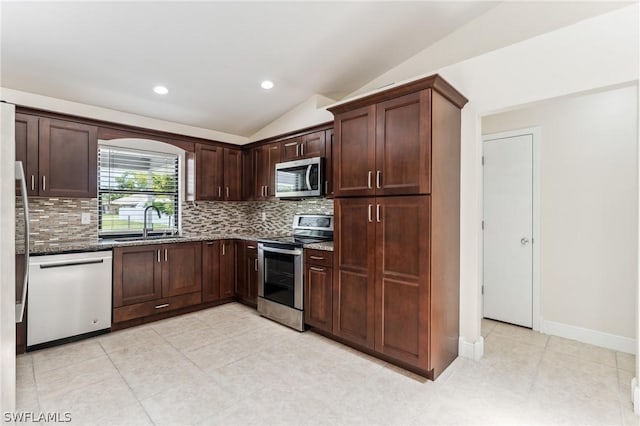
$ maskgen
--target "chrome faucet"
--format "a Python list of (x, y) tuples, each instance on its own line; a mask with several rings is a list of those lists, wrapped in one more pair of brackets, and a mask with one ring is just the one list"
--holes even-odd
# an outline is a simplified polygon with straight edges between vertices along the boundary
[(146, 239), (149, 230), (153, 230), (153, 224), (149, 229), (147, 226), (148, 212), (150, 209), (154, 209), (157, 213), (159, 218), (161, 218), (161, 214), (159, 210), (156, 206), (150, 205), (151, 206), (147, 206), (144, 210), (144, 216), (143, 235), (143, 239)]

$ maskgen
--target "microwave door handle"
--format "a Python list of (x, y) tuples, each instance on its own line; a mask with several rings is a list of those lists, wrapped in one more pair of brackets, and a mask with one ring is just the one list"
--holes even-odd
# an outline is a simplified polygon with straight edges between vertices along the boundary
[(24, 228), (24, 273), (21, 300), (20, 304), (16, 304), (16, 323), (21, 323), (23, 320), (26, 300), (29, 271), (29, 249), (30, 241), (29, 212), (26, 182), (22, 162), (18, 161), (15, 164), (16, 179), (20, 181), (23, 206)]
[(307, 188), (310, 192), (312, 189), (310, 181), (311, 168), (313, 167), (312, 165), (308, 165), (306, 173), (306, 180)]

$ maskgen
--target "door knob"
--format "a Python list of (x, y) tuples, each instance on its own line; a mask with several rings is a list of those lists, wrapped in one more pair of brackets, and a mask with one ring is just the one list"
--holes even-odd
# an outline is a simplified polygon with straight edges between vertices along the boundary
[(521, 245), (527, 245), (529, 242), (529, 240), (525, 237), (523, 237), (520, 241)]

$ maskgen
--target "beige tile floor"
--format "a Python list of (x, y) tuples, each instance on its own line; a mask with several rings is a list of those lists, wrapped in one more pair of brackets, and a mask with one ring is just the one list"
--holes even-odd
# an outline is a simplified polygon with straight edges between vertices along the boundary
[(459, 358), (433, 383), (310, 332), (298, 333), (258, 316), (255, 311), (236, 303), (214, 308), (110, 334), (68, 345), (18, 356), (18, 409), (31, 412), (71, 412), (72, 424), (126, 425), (209, 425), (268, 425), (479, 424), (637, 424), (639, 419), (633, 415), (629, 390), (636, 362), (633, 356), (483, 319), (482, 329), (485, 340), (485, 357), (479, 362)]

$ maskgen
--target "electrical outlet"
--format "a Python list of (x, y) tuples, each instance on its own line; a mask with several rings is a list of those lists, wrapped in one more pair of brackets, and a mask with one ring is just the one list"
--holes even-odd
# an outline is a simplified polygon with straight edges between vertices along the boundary
[(261, 217), (263, 222), (267, 221), (266, 220), (266, 212), (262, 212)]
[(82, 213), (81, 216), (81, 224), (90, 224), (90, 222), (91, 216), (90, 218), (90, 213)]

